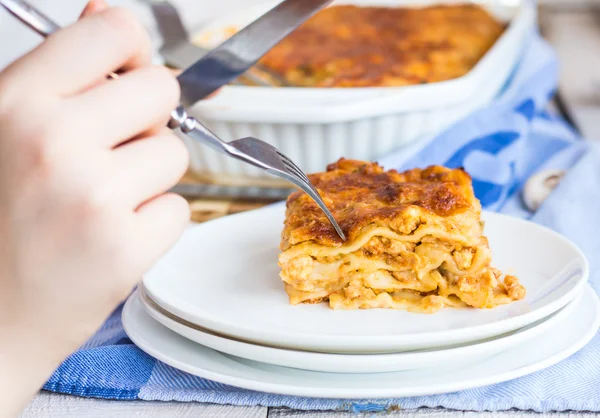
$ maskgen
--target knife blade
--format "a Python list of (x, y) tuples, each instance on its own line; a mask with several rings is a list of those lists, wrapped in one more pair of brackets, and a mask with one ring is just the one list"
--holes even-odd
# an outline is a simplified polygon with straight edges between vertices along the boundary
[(201, 58), (178, 76), (178, 80), (181, 88), (181, 103), (187, 107), (191, 106), (244, 73), (272, 48), (302, 23), (333, 0), (285, 0)]

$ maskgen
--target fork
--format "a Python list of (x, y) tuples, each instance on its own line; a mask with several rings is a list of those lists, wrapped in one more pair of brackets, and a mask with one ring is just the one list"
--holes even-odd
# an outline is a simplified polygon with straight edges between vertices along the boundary
[(311, 197), (324, 213), (342, 240), (346, 240), (344, 233), (307, 176), (294, 162), (269, 143), (253, 137), (247, 137), (228, 142), (222, 140), (194, 118), (189, 116), (184, 107), (180, 106), (172, 113), (169, 128), (174, 129), (178, 128), (185, 134), (219, 152), (230, 156), (264, 170), (270, 174), (293, 183)]
[[(206, 54), (208, 50), (190, 42), (188, 33), (175, 6), (169, 0), (139, 0), (144, 3), (150, 5), (154, 18), (156, 22), (163, 41), (159, 51), (164, 59), (166, 64), (172, 67), (183, 69), (188, 67)], [(260, 65), (256, 64), (253, 68), (248, 71), (231, 84), (252, 84), (260, 86), (277, 86), (281, 87), (290, 85), (283, 78)], [(261, 77), (260, 74), (264, 74), (267, 77)], [(252, 70), (257, 70), (258, 74)]]
[[(193, 117), (188, 115), (186, 109), (180, 105), (171, 114), (171, 118), (168, 125), (172, 130), (179, 129), (189, 137), (202, 143), (219, 152), (247, 163), (264, 170), (272, 175), (283, 179), (295, 185), (311, 197), (324, 213), (342, 241), (346, 240), (344, 233), (339, 225), (306, 174), (289, 158), (282, 153), (275, 147), (257, 138), (247, 137), (228, 142), (223, 141)], [(0, 0), (0, 4), (15, 17), (46, 38), (60, 28), (55, 22), (23, 0)], [(119, 78), (118, 74), (112, 73), (107, 76), (113, 79)]]

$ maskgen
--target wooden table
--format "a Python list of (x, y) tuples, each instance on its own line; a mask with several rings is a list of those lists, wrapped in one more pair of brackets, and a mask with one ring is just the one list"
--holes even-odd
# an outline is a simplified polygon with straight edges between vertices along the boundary
[(98, 400), (61, 395), (41, 393), (32, 403), (20, 417), (25, 418), (57, 417), (64, 418), (78, 417), (93, 418), (117, 418), (121, 417), (166, 418), (178, 417), (183, 418), (278, 418), (376, 418), (380, 417), (407, 418), (561, 418), (594, 418), (598, 415), (594, 413), (553, 413), (539, 414), (523, 411), (510, 411), (494, 413), (483, 413), (424, 408), (416, 410), (398, 411), (383, 413), (367, 413), (355, 414), (346, 412), (324, 411), (296, 411), (285, 408), (243, 407), (190, 403), (131, 401), (132, 402)]
[[(600, 0), (540, 0), (542, 7), (541, 20), (545, 35), (557, 49), (562, 65), (560, 88), (565, 103), (585, 136), (592, 139), (600, 139)], [(498, 413), (478, 413), (425, 408), (417, 410), (395, 411), (384, 414), (355, 414), (339, 412), (311, 412), (295, 411), (284, 408), (240, 407), (191, 403), (131, 401), (130, 402), (89, 399), (41, 392), (21, 415), (25, 418), (54, 417), (168, 417), (193, 417), (212, 418), (223, 417), (258, 418), (309, 417), (328, 418), (385, 416), (411, 418), (495, 418), (531, 416), (543, 418), (550, 417), (589, 417), (598, 415), (593, 413), (560, 413), (540, 414), (524, 411), (510, 411)], [(225, 200), (191, 200), (195, 220), (202, 221), (242, 210), (250, 209), (262, 205), (255, 202), (233, 202)], [(225, 8), (225, 3), (232, 3), (237, 0), (223, 0), (219, 4)], [(187, 0), (176, 0), (181, 4)]]

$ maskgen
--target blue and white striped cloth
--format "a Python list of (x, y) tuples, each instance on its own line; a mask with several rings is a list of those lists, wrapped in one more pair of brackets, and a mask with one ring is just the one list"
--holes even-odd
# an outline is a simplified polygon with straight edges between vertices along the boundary
[[(431, 164), (442, 164), (453, 167), (464, 166), (473, 177), (475, 191), (485, 208), (524, 217), (548, 226), (567, 236), (579, 245), (588, 256), (592, 269), (591, 283), (600, 291), (600, 218), (597, 213), (600, 208), (600, 152), (578, 139), (564, 122), (544, 110), (557, 82), (557, 63), (553, 52), (539, 37), (535, 37), (505, 89), (493, 103), (452, 127), (448, 131), (413, 150), (413, 155), (406, 157), (406, 152), (388, 156), (380, 162), (386, 167), (400, 169)], [(235, 388), (192, 376), (156, 361), (134, 346), (124, 333), (118, 309), (91, 340), (65, 361), (46, 384), (46, 390), (99, 398), (193, 401), (240, 405), (286, 406), (294, 409), (377, 411), (396, 405), (402, 408), (445, 407), (460, 410), (504, 410), (514, 408), (539, 411), (560, 410), (577, 410), (600, 411), (600, 338), (596, 338), (580, 352), (550, 368), (506, 383), (449, 394), (379, 401), (359, 400), (314, 399), (274, 395)], [(562, 168), (570, 170), (557, 189), (536, 213), (530, 213), (521, 204), (519, 189), (531, 174), (543, 168)]]

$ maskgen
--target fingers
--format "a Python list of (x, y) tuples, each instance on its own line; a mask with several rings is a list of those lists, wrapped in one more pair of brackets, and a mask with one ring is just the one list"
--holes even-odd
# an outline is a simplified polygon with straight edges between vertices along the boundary
[(89, 132), (88, 140), (100, 142), (102, 146), (111, 148), (141, 133), (160, 126), (165, 126), (168, 121), (171, 111), (176, 108), (179, 98), (179, 85), (175, 79), (165, 67), (156, 66), (138, 69), (125, 74), (117, 79), (104, 83), (77, 96), (69, 99), (73, 114), (78, 115), (78, 109), (93, 109), (93, 112), (86, 112), (74, 119), (73, 124), (83, 132)]
[(87, 89), (108, 73), (121, 69), (131, 69), (150, 63), (151, 47), (149, 38), (144, 28), (132, 14), (124, 9), (110, 8), (87, 16), (70, 26), (55, 33), (42, 44), (24, 57), (9, 69), (15, 76), (16, 81), (27, 80), (29, 89), (32, 84), (46, 91), (51, 90), (59, 95), (68, 96)]
[(81, 17), (89, 16), (89, 15), (105, 10), (109, 7), (105, 2), (104, 0), (90, 0), (85, 7), (80, 16)]
[(113, 151), (111, 158), (112, 162), (110, 172), (116, 176), (112, 181), (113, 193), (117, 194), (115, 199), (133, 210), (143, 207), (145, 203), (164, 193), (176, 184), (186, 172), (189, 161), (188, 151), (180, 139), (171, 134), (166, 136), (145, 138), (124, 145)]
[[(134, 283), (127, 280), (137, 280), (151, 268), (156, 262), (178, 239), (189, 224), (190, 216), (190, 209), (188, 203), (179, 195), (168, 193), (147, 202), (139, 211), (124, 218), (118, 228), (108, 233), (118, 236), (111, 239), (117, 239), (120, 244), (118, 253), (109, 258), (111, 266), (116, 270), (114, 276), (127, 279), (122, 283), (123, 287), (117, 286), (117, 299), (121, 299), (123, 291), (128, 292)], [(95, 235), (106, 233), (105, 231), (98, 231)]]
[[(93, 14), (108, 9), (109, 7), (104, 0), (91, 0), (85, 5), (84, 9), (80, 15), (79, 19)], [(106, 75), (102, 75), (97, 81), (91, 84), (95, 85), (100, 84), (106, 81)]]
[(190, 209), (186, 200), (179, 195), (168, 193), (154, 199), (144, 204), (135, 215), (133, 221), (135, 229), (136, 238), (137, 243), (144, 243), (141, 247), (136, 247), (136, 258), (143, 260), (150, 263), (143, 267), (144, 272), (162, 256), (177, 240), (189, 224), (190, 216)]

